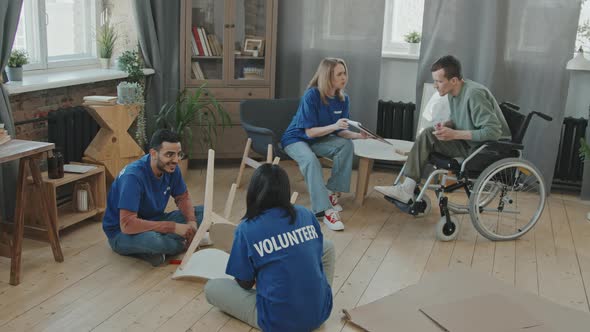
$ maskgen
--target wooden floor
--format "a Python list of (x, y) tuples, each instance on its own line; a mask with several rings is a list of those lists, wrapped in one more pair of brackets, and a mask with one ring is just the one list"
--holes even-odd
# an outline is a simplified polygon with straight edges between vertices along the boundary
[[(590, 288), (590, 223), (585, 219), (590, 206), (572, 196), (552, 193), (538, 226), (520, 240), (512, 242), (493, 243), (478, 235), (467, 216), (461, 216), (461, 230), (457, 241), (443, 243), (435, 240), (434, 225), (439, 218), (435, 210), (426, 218), (417, 219), (402, 213), (371, 189), (373, 185), (390, 184), (395, 175), (387, 170), (372, 173), (369, 195), (363, 207), (354, 206), (352, 194), (345, 194), (341, 200), (344, 210), (341, 216), (347, 228), (342, 232), (334, 232), (322, 227), (325, 236), (334, 240), (337, 252), (336, 272), (333, 287), (335, 305), (330, 318), (319, 331), (359, 331), (342, 320), (341, 310), (368, 303), (417, 282), (425, 275), (459, 266), (466, 266), (489, 274), (508, 283), (569, 307), (588, 312)], [(112, 331), (116, 330), (159, 331), (249, 331), (253, 329), (210, 306), (203, 295), (203, 282), (173, 281), (170, 277), (177, 266), (170, 265), (154, 268), (143, 262), (112, 253), (98, 222), (88, 221), (62, 234), (61, 240), (65, 263), (53, 262), (50, 247), (44, 243), (30, 240), (24, 242), (22, 283), (16, 287), (8, 285), (10, 262), (5, 258), (0, 258), (0, 331)], [(222, 211), (229, 188), (237, 173), (237, 167), (224, 166), (216, 169), (215, 211)], [(190, 191), (196, 203), (202, 203), (205, 172), (194, 168), (187, 176)], [(300, 192), (298, 203), (308, 206), (309, 198), (302, 177), (293, 164), (285, 164), (291, 178), (293, 190)], [(245, 187), (237, 192), (232, 219), (237, 220), (245, 211)], [(244, 179), (249, 180), (252, 170), (248, 168)], [(356, 172), (353, 172), (352, 187), (356, 181)]]

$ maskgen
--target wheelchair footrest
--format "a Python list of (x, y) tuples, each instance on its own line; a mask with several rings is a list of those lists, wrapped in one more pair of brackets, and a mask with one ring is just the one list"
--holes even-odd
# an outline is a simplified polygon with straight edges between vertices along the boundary
[(409, 203), (404, 203), (400, 201), (399, 201), (394, 198), (384, 195), (384, 198), (398, 207), (401, 211), (409, 214), (414, 216), (424, 212), (426, 207), (426, 204), (421, 201), (420, 204), (415, 204), (413, 200), (410, 200)]

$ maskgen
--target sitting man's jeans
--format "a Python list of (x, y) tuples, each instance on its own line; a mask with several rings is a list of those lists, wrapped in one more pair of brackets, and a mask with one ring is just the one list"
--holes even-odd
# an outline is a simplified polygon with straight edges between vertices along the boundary
[[(117, 254), (133, 256), (144, 260), (146, 256), (158, 254), (176, 255), (184, 251), (185, 245), (185, 238), (174, 233), (169, 233), (165, 234), (153, 231), (148, 231), (143, 233), (133, 234), (125, 234), (121, 232), (112, 238), (107, 239), (111, 247)], [(186, 220), (179, 209), (171, 212), (162, 214), (157, 220), (160, 221), (172, 221), (178, 223), (186, 224)], [(200, 225), (203, 218), (203, 205), (195, 206), (195, 215), (197, 219), (197, 224)]]

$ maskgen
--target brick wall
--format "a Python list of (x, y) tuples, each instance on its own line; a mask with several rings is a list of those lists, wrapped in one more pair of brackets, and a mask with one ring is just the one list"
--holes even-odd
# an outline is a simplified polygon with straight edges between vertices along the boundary
[(47, 121), (36, 122), (19, 125), (19, 122), (46, 116), (50, 112), (62, 107), (76, 106), (82, 104), (84, 96), (93, 95), (109, 95), (116, 96), (116, 86), (121, 80), (111, 80), (87, 84), (44, 90), (30, 92), (12, 95), (10, 97), (11, 108), (16, 126), (16, 138), (23, 139), (41, 141), (47, 141), (48, 137), (47, 125)]

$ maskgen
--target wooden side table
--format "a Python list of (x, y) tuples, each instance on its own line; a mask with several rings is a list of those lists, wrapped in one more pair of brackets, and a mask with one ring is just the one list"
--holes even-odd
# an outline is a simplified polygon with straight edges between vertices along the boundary
[(86, 105), (89, 109), (89, 113), (101, 127), (98, 133), (84, 152), (84, 161), (89, 163), (105, 165), (107, 179), (111, 182), (115, 179), (122, 168), (146, 154), (143, 150), (128, 133), (128, 129), (137, 117), (139, 113), (139, 106), (132, 104), (130, 105), (118, 105), (108, 106)]
[[(47, 212), (57, 221), (56, 228), (57, 232), (69, 226), (89, 218), (93, 218), (96, 220), (101, 220), (106, 208), (106, 189), (105, 170), (103, 166), (99, 165), (89, 165), (97, 167), (84, 173), (64, 173), (64, 178), (54, 179), (49, 179), (47, 172), (42, 172), (42, 179), (44, 190), (49, 200), (49, 204)], [(31, 203), (31, 209), (27, 209), (25, 213), (25, 235), (39, 240), (48, 241), (46, 225), (43, 216), (39, 215), (39, 208), (38, 203), (40, 193), (34, 190), (32, 183), (32, 179), (29, 178), (30, 182), (26, 189), (26, 195), (27, 201)], [(69, 184), (73, 184), (78, 181), (88, 182), (91, 195), (93, 199), (94, 206), (87, 211), (81, 212), (76, 211), (72, 205), (73, 200), (62, 205), (58, 206), (57, 201), (57, 189), (62, 186)], [(88, 164), (76, 164), (79, 165), (86, 165)]]
[(406, 162), (407, 156), (398, 154), (395, 150), (410, 151), (414, 142), (394, 139), (385, 139), (389, 142), (393, 144), (392, 146), (373, 139), (358, 139), (353, 141), (354, 147), (354, 152), (359, 158), (358, 172), (355, 199), (355, 202), (362, 206), (367, 192), (369, 180), (373, 165), (374, 160), (380, 160)]
[[(19, 160), (19, 170), (17, 186), (15, 216), (12, 238), (8, 243), (0, 244), (0, 255), (11, 258), (10, 285), (17, 285), (20, 283), (21, 263), (22, 245), (24, 228), (24, 211), (27, 206), (25, 206), (25, 187), (27, 184), (27, 168), (30, 169), (34, 186), (40, 193), (40, 209), (37, 213), (42, 213), (48, 210), (49, 204), (49, 200), (42, 186), (42, 178), (39, 166), (39, 162), (46, 152), (54, 148), (54, 143), (38, 142), (14, 139), (0, 146), (0, 164), (8, 161)], [(55, 261), (61, 262), (64, 260), (56, 230), (56, 226), (57, 222), (53, 216), (49, 214), (44, 219), (46, 224), (48, 235)], [(0, 241), (9, 237), (5, 235), (0, 237)]]

